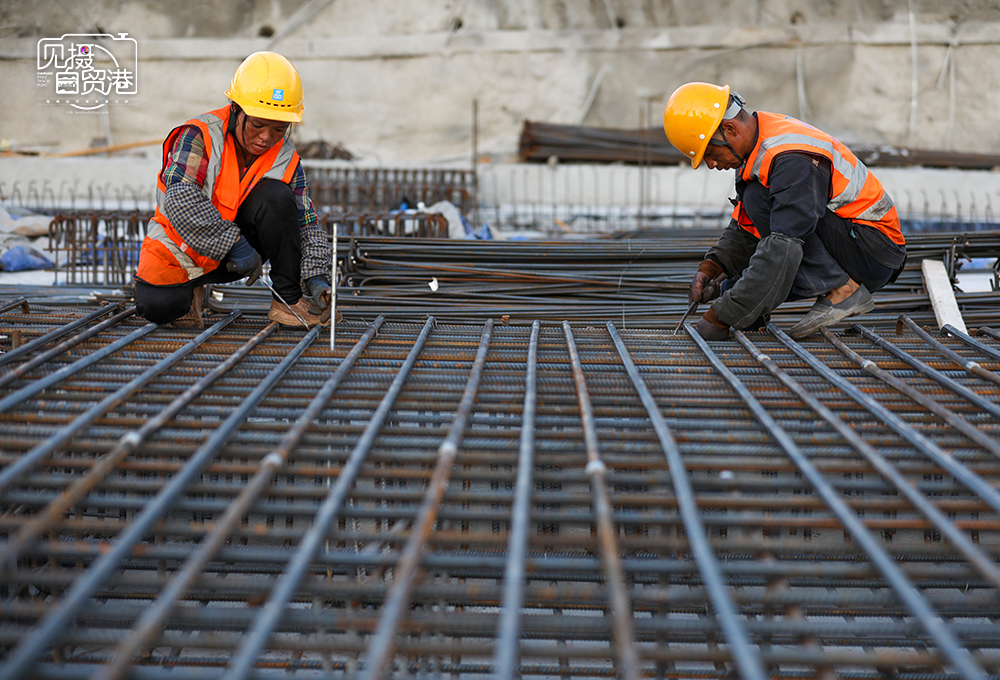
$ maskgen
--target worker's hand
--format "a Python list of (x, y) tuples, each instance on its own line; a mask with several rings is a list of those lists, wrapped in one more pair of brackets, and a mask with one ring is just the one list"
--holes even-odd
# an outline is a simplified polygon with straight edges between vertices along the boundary
[(258, 265), (256, 269), (247, 277), (245, 284), (247, 287), (251, 286), (261, 277), (262, 273), (262, 265)]
[(689, 302), (707, 303), (719, 295), (719, 277), (725, 273), (723, 269), (715, 260), (705, 259), (699, 265), (698, 269), (691, 283), (689, 293)]
[(320, 320), (323, 325), (329, 320), (332, 310), (332, 290), (330, 284), (324, 275), (311, 277), (306, 282), (312, 301), (309, 312), (320, 315)]
[(238, 274), (242, 277), (251, 276), (262, 264), (261, 257), (242, 235), (230, 250), (227, 255), (226, 269), (230, 272)]
[(710, 308), (695, 325), (695, 329), (702, 338), (706, 340), (724, 340), (728, 338), (729, 334), (729, 326), (720, 320), (716, 315), (713, 309)]

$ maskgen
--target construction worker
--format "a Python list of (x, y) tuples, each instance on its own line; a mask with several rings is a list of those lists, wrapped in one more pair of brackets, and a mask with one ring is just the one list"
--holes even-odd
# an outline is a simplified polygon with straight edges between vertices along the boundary
[(162, 168), (158, 177), (157, 205), (141, 249), (135, 284), (136, 310), (149, 321), (184, 327), (203, 327), (202, 308), (205, 284), (231, 282), (248, 276), (251, 284), (259, 275), (262, 261), (271, 261), (270, 277), (275, 291), (285, 302), (273, 298), (267, 318), (287, 326), (329, 324), (331, 297), (331, 250), (329, 241), (317, 222), (300, 159), (287, 135), (291, 124), (302, 121), (303, 91), (299, 74), (289, 61), (275, 52), (256, 52), (245, 59), (236, 71), (226, 95), (229, 105), (197, 117), (174, 129), (164, 141)]
[(811, 310), (787, 332), (797, 340), (839, 320), (874, 309), (871, 293), (894, 280), (905, 264), (906, 251), (897, 211), (877, 178), (838, 140), (812, 126), (782, 114), (746, 111), (743, 99), (726, 86), (695, 82), (683, 85), (670, 96), (664, 112), (664, 130), (669, 141), (697, 167), (704, 161), (713, 170), (737, 170), (735, 210), (719, 241), (707, 253), (690, 285), (689, 302), (715, 302), (695, 325), (699, 335), (708, 340), (727, 339), (730, 329), (756, 329), (768, 322), (770, 312), (786, 300), (817, 298)]

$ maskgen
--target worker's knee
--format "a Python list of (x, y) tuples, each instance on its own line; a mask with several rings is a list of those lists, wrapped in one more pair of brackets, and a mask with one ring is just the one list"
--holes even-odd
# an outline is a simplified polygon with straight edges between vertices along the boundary
[(266, 178), (259, 181), (251, 191), (241, 205), (238, 212), (236, 222), (242, 226), (246, 223), (254, 225), (259, 228), (292, 220), (297, 223), (298, 212), (294, 194), (290, 186), (279, 180)]
[(153, 323), (162, 324), (168, 323), (182, 316), (190, 309), (193, 298), (193, 292), (191, 286), (157, 286), (136, 280), (135, 285), (135, 299), (137, 312), (140, 316)]

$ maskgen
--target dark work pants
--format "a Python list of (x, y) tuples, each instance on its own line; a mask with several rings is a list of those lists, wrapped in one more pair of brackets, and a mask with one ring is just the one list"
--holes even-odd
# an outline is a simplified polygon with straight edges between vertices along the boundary
[[(869, 291), (875, 291), (887, 283), (902, 263), (905, 250), (873, 227), (856, 223), (841, 217), (828, 209), (817, 223), (814, 231), (805, 235), (793, 234), (803, 241), (803, 256), (789, 296), (789, 300), (818, 297), (848, 282), (848, 277), (865, 285)], [(770, 226), (771, 202), (768, 189), (755, 180), (746, 186), (742, 198), (746, 212), (763, 239), (771, 233)]]
[[(258, 182), (238, 209), (235, 221), (242, 234), (261, 256), (263, 261), (270, 261), (270, 276), (273, 286), (288, 304), (294, 304), (303, 296), (300, 284), (301, 242), (297, 206), (290, 186), (275, 179), (263, 179)], [(152, 285), (136, 278), (135, 295), (137, 311), (141, 316), (154, 323), (167, 323), (184, 315), (191, 307), (194, 288), (208, 284), (232, 282), (243, 277), (227, 270), (225, 257), (218, 268), (186, 283), (163, 286)]]

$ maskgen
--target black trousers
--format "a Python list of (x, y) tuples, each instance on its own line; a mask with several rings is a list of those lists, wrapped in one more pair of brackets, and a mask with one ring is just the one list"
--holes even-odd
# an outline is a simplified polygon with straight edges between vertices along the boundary
[[(817, 223), (814, 231), (808, 234), (787, 234), (803, 240), (803, 257), (791, 289), (790, 300), (816, 297), (827, 293), (847, 282), (848, 277), (874, 291), (885, 285), (896, 273), (905, 260), (905, 249), (892, 241), (876, 228), (856, 223), (841, 217), (828, 209)], [(763, 239), (770, 234), (771, 199), (767, 188), (755, 181), (747, 184), (742, 197), (746, 211)]]
[[(298, 211), (293, 192), (287, 183), (272, 179), (263, 179), (258, 182), (238, 209), (235, 222), (251, 246), (260, 254), (263, 261), (270, 261), (270, 277), (275, 290), (290, 304), (295, 304), (303, 295), (300, 283), (301, 257), (301, 238), (298, 222)], [(186, 283), (162, 286), (150, 284), (139, 279), (135, 281), (136, 309), (141, 316), (154, 323), (167, 323), (184, 315), (191, 307), (194, 288), (208, 284), (232, 282), (243, 277), (227, 270), (225, 257), (218, 268)]]

